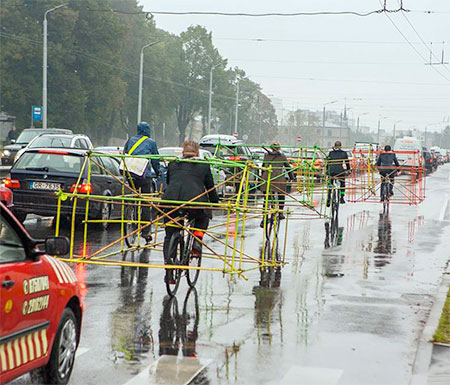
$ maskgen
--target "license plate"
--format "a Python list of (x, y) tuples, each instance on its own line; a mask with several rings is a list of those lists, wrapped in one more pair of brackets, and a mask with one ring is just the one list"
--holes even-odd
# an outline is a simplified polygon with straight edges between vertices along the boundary
[(43, 190), (58, 191), (59, 190), (61, 186), (59, 183), (43, 182), (32, 182), (31, 184), (31, 188), (34, 189), (39, 190)]

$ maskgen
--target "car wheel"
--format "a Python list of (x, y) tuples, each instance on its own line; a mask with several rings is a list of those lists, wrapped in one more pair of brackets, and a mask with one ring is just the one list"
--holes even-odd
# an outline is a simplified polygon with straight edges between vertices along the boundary
[(70, 308), (66, 308), (63, 313), (61, 319), (54, 341), (49, 361), (47, 365), (32, 372), (31, 376), (33, 383), (39, 383), (63, 385), (67, 384), (73, 368), (77, 346), (79, 329), (77, 327), (77, 322), (73, 312)]
[(100, 219), (104, 222), (101, 223), (103, 229), (105, 230), (108, 228), (109, 224), (108, 222), (105, 222), (110, 219), (111, 215), (111, 206), (109, 203), (105, 202), (104, 201), (101, 205)]

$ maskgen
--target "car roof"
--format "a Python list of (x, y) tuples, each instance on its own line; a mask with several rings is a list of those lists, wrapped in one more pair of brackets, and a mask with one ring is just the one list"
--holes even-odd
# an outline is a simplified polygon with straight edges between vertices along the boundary
[(32, 152), (36, 153), (44, 151), (51, 153), (56, 153), (54, 154), (60, 153), (64, 154), (73, 155), (83, 156), (91, 150), (84, 149), (64, 148), (54, 148), (38, 147), (40, 148), (36, 148), (26, 149), (23, 154)]
[(63, 133), (72, 134), (73, 132), (73, 131), (69, 129), (53, 128), (49, 128), (45, 129), (41, 128), (27, 128), (22, 131), (41, 131), (44, 133), (53, 133), (49, 131), (53, 131), (55, 133)]
[(211, 135), (207, 135), (201, 138), (200, 143), (201, 144), (218, 144), (219, 142), (222, 144), (241, 144), (245, 143), (241, 140), (237, 139), (234, 136), (230, 135), (215, 134)]
[(54, 133), (43, 133), (35, 138), (48, 137), (61, 137), (74, 138), (79, 137), (88, 138), (88, 136), (84, 134), (79, 134), (61, 133), (56, 132)]

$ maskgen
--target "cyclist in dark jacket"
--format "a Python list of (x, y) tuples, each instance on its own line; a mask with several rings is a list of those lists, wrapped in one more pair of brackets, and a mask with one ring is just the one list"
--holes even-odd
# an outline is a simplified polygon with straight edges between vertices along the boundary
[[(380, 153), (376, 163), (381, 176), (389, 178), (390, 183), (389, 184), (389, 193), (391, 196), (394, 195), (393, 189), (394, 183), (395, 175), (399, 166), (399, 163), (395, 154), (391, 150), (391, 145), (385, 145), (384, 152)], [(379, 193), (382, 193), (381, 188)]]
[[(219, 199), (215, 188), (210, 166), (204, 163), (186, 162), (176, 160), (169, 163), (167, 171), (167, 187), (162, 199), (170, 201), (180, 201), (184, 202), (193, 200), (193, 202), (206, 202), (217, 203)], [(198, 239), (203, 239), (204, 232), (208, 227), (211, 216), (211, 210), (203, 208), (188, 208), (182, 210), (188, 214), (188, 218), (195, 220), (193, 226), (196, 230), (192, 232)], [(195, 158), (199, 156), (199, 143), (192, 141), (186, 141), (183, 145), (183, 159)], [(168, 248), (171, 236), (178, 228), (171, 226), (166, 226), (165, 231), (166, 233), (164, 241), (164, 257), (166, 262), (168, 257)], [(197, 255), (201, 255), (202, 245), (197, 239), (194, 242), (192, 253)], [(172, 213), (170, 217), (175, 218), (178, 214)], [(209, 189), (209, 193), (197, 197)], [(171, 220), (166, 217), (164, 221), (167, 222)]]
[[(124, 146), (124, 154), (129, 154), (137, 142), (145, 138), (133, 151), (131, 155), (157, 155), (159, 154), (156, 142), (150, 138), (150, 125), (146, 122), (140, 122), (137, 126), (137, 135), (134, 136), (128, 139)], [(152, 178), (156, 178), (160, 173), (160, 165), (158, 159), (151, 159), (151, 167), (148, 167), (145, 177), (133, 177), (133, 183), (136, 189), (141, 191), (141, 193), (153, 193), (153, 183)], [(150, 221), (151, 217), (151, 211), (148, 207), (142, 210), (142, 221)], [(142, 230), (142, 235), (147, 242), (150, 242), (152, 238), (149, 232), (151, 227), (147, 227)]]
[[(350, 171), (351, 168), (347, 153), (347, 152), (341, 149), (342, 145), (341, 141), (336, 141), (332, 151), (329, 152), (327, 159), (327, 173), (329, 177), (329, 184), (327, 200), (327, 207), (331, 206), (331, 199), (332, 183), (333, 179), (337, 179), (340, 183), (340, 203), (343, 204), (345, 203), (344, 197), (345, 195), (345, 181), (346, 173)], [(345, 163), (346, 167), (344, 170), (344, 164)]]

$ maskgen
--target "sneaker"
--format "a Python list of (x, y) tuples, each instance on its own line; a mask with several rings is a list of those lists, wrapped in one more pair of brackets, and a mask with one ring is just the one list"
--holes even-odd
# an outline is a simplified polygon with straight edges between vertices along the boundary
[(264, 228), (264, 220), (261, 221), (259, 226), (261, 227), (259, 228)]
[(285, 218), (284, 214), (282, 213), (280, 213), (279, 216), (279, 220), (284, 220)]
[(193, 257), (200, 257), (202, 253), (202, 245), (199, 241), (195, 239), (193, 245), (192, 249), (191, 254)]
[(326, 206), (329, 207), (331, 206), (331, 201), (328, 199), (327, 198)]
[(390, 193), (390, 196), (393, 196), (394, 194), (394, 192), (392, 190)]
[(346, 203), (344, 198), (342, 195), (340, 198), (340, 204), (345, 204)]

